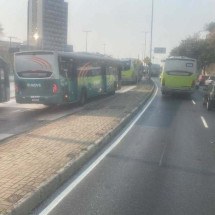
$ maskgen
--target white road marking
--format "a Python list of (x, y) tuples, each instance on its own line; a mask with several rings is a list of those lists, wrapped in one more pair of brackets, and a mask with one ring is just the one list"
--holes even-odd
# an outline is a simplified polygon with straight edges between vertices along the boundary
[(159, 163), (159, 166), (163, 165), (162, 164), (162, 160), (163, 162), (164, 155), (166, 151), (167, 147), (168, 144), (166, 143), (163, 150)]
[(19, 109), (17, 110), (12, 111), (12, 113), (20, 112), (24, 111)]
[(5, 139), (6, 138), (7, 138), (14, 135), (15, 134), (11, 134), (3, 133), (4, 134), (0, 134), (0, 141)]
[(110, 152), (117, 146), (126, 135), (132, 128), (140, 118), (145, 112), (151, 104), (157, 94), (158, 90), (157, 84), (155, 84), (156, 86), (156, 91), (153, 96), (144, 108), (132, 121), (127, 127), (121, 135), (117, 137), (117, 138), (112, 144), (112, 145), (103, 152), (88, 168), (81, 173), (77, 177), (74, 181), (72, 181), (70, 185), (66, 188), (46, 207), (38, 214), (41, 215), (46, 215), (50, 213), (69, 193), (89, 174)]
[(118, 93), (124, 93), (129, 91), (135, 88), (137, 86), (131, 86), (129, 87), (124, 88), (126, 89), (122, 89), (118, 91), (116, 92)]
[(193, 99), (192, 102), (195, 106), (196, 104), (196, 103)]
[(208, 125), (204, 117), (202, 115), (201, 118), (203, 124), (205, 128), (208, 128)]

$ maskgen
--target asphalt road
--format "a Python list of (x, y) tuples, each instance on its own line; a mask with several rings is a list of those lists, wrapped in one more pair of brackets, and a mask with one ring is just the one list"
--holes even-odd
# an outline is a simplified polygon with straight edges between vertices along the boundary
[[(132, 215), (138, 214), (145, 215), (215, 215), (215, 134), (214, 129), (215, 127), (214, 112), (208, 112), (202, 105), (201, 96), (199, 92), (195, 93), (192, 98), (181, 96), (170, 96), (162, 97), (159, 91), (151, 105), (121, 142), (118, 146), (105, 157), (103, 161), (66, 196), (48, 215), (82, 215), (86, 214), (99, 215)], [(39, 210), (41, 212), (52, 200), (48, 200)]]

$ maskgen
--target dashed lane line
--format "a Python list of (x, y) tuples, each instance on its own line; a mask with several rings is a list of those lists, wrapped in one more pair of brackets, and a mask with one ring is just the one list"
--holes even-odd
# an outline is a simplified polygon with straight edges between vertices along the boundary
[(201, 118), (203, 124), (205, 128), (209, 128), (209, 127), (204, 117), (202, 115)]

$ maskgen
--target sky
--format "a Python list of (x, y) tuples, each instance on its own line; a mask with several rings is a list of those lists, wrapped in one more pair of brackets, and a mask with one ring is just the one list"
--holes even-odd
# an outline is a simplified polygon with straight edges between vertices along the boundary
[[(133, 57), (142, 59), (144, 56), (144, 50), (145, 36), (144, 31), (150, 31), (151, 19), (151, 4), (152, 0), (66, 0), (69, 4), (68, 40), (68, 43), (74, 45), (74, 51), (85, 51), (85, 35), (84, 30), (90, 30), (88, 38), (88, 52), (98, 52), (103, 53), (105, 43), (105, 53), (114, 57), (120, 58), (125, 57)], [(154, 0), (154, 17), (153, 40), (153, 47), (166, 47), (168, 54), (175, 46), (179, 45), (180, 41), (195, 33), (203, 30), (205, 25), (210, 22), (215, 20), (215, 15), (214, 11), (215, 5), (215, 0)], [(4, 28), (5, 40), (9, 36), (15, 36), (17, 41), (24, 41), (27, 37), (27, 0), (0, 0), (0, 22)], [(150, 38), (150, 34), (147, 35), (146, 55), (149, 55)], [(155, 60), (164, 57), (163, 55), (152, 54)]]

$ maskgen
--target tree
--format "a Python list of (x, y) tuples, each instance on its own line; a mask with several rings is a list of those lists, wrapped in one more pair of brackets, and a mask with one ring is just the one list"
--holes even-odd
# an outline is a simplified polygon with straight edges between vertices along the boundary
[(209, 32), (210, 33), (215, 33), (215, 22), (210, 22), (210, 23), (206, 25), (205, 30)]
[(212, 22), (206, 26), (206, 29), (209, 33), (206, 39), (199, 39), (198, 34), (193, 34), (195, 35), (184, 40), (182, 40), (178, 47), (173, 48), (171, 52), (170, 51), (170, 55), (175, 56), (184, 56), (197, 59), (198, 63), (198, 67), (199, 69), (203, 69), (205, 72), (205, 68), (212, 63), (215, 63), (215, 22)]

